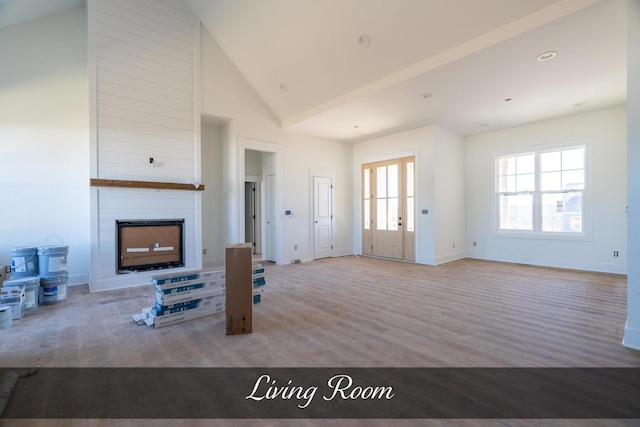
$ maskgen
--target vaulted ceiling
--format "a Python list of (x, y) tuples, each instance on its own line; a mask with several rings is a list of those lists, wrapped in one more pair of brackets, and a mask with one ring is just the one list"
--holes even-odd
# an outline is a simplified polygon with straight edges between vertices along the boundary
[[(283, 128), (333, 139), (355, 142), (423, 126), (436, 125), (467, 135), (621, 105), (626, 103), (627, 23), (626, 0), (183, 0), (281, 122)], [(0, 0), (0, 27), (81, 4), (84, 0)], [(552, 51), (558, 54), (548, 61), (537, 61), (538, 55)]]
[[(280, 120), (284, 128), (334, 139), (357, 141), (433, 124), (467, 135), (625, 104), (626, 100), (626, 2), (621, 0), (222, 0), (184, 0), (213, 37)], [(558, 52), (550, 61), (538, 61), (537, 56), (549, 51)]]

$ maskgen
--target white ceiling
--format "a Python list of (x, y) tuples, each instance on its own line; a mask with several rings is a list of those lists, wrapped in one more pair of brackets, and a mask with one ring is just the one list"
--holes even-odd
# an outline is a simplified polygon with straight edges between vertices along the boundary
[(38, 18), (42, 17), (74, 7), (84, 4), (84, 0), (0, 0), (0, 28)]
[[(418, 127), (435, 124), (466, 135), (624, 104), (626, 100), (626, 2), (621, 0), (248, 0), (184, 0), (237, 67), (279, 118), (284, 128), (324, 137), (354, 142)], [(547, 62), (536, 62), (537, 55), (550, 50), (558, 51), (557, 58)], [(368, 48), (361, 48), (359, 38), (364, 33), (372, 40)], [(424, 93), (433, 94), (428, 99), (419, 98)], [(280, 90), (284, 83), (289, 91)]]
[[(283, 127), (295, 131), (340, 140), (355, 142), (427, 125), (436, 125), (467, 135), (620, 105), (626, 103), (626, 65), (627, 31), (626, 2), (622, 0), (183, 0), (280, 120)], [(0, 0), (0, 28), (83, 4), (84, 0)], [(550, 50), (559, 52), (557, 57), (547, 62), (536, 62), (537, 55)], [(372, 41), (367, 49), (360, 46), (359, 39), (365, 33)], [(433, 94), (424, 100), (420, 94)]]

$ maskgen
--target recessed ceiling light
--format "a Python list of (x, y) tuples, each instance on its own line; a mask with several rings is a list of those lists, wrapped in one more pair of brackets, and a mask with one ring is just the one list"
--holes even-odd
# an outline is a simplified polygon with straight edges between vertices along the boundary
[(425, 94), (421, 94), (420, 97), (422, 99), (426, 99), (431, 97), (434, 95), (431, 93), (423, 93)]
[(280, 89), (283, 93), (287, 93), (288, 91), (288, 86), (284, 83), (280, 85)]
[(361, 35), (360, 35), (358, 40), (361, 47), (366, 48), (370, 46), (370, 39), (368, 35), (367, 34), (363, 34)]
[(503, 101), (508, 102), (512, 100), (512, 98), (507, 98)]
[(541, 54), (537, 57), (537, 61), (543, 62), (546, 61), (553, 59), (557, 54), (557, 52), (553, 51), (549, 51)]

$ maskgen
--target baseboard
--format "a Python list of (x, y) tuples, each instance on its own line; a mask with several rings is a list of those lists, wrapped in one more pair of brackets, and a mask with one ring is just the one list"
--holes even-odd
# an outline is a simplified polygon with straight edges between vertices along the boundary
[(632, 328), (628, 325), (628, 320), (626, 321), (624, 332), (624, 337), (622, 342), (622, 346), (636, 350), (640, 350), (640, 329)]
[(435, 265), (438, 265), (457, 260), (462, 259), (466, 257), (466, 254), (463, 252), (458, 252), (450, 254), (444, 256), (440, 256), (435, 258)]
[[(352, 255), (355, 253), (352, 250), (348, 249), (334, 249), (333, 252), (332, 256), (334, 257), (338, 257)], [(357, 255), (361, 255), (359, 252)]]
[(569, 259), (562, 259), (550, 260), (546, 258), (542, 258), (512, 254), (507, 255), (503, 254), (489, 253), (482, 253), (475, 252), (471, 253), (467, 253), (465, 257), (477, 259), (493, 261), (535, 265), (537, 266), (559, 268), (607, 273), (627, 275), (627, 266), (613, 264), (593, 262)]
[(68, 284), (69, 286), (73, 286), (87, 284), (89, 283), (90, 278), (89, 274), (82, 274), (78, 275), (70, 275), (68, 280)]

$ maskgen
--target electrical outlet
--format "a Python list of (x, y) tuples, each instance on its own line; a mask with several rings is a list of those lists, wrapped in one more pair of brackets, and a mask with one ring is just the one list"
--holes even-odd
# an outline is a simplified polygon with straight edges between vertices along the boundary
[(207, 249), (203, 249), (202, 253), (204, 254), (202, 255), (207, 254)]
[(619, 256), (619, 252), (617, 251), (613, 251), (613, 255), (614, 257), (618, 257)]
[(11, 266), (5, 266), (5, 273), (10, 274), (12, 271)]
[(475, 241), (473, 241), (473, 245), (474, 247), (477, 246), (477, 242)]
[(298, 244), (294, 245), (294, 250), (297, 250), (298, 249), (298, 245), (296, 245)]
[(452, 247), (455, 248), (455, 244), (454, 242)]

